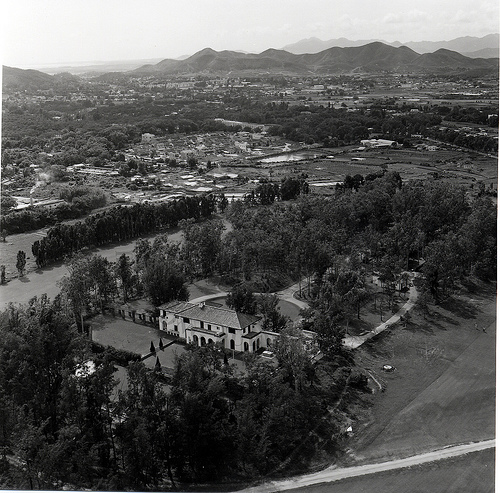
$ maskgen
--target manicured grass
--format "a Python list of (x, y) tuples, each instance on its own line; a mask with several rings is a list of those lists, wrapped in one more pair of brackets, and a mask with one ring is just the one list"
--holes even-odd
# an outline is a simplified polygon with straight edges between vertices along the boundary
[[(120, 317), (104, 316), (100, 315), (90, 320), (93, 340), (103, 345), (108, 345), (120, 349), (124, 349), (138, 354), (145, 355), (150, 352), (150, 345), (152, 341), (158, 350), (160, 336), (165, 344), (175, 339), (166, 335), (158, 329), (149, 325), (145, 325), (139, 322), (135, 323), (129, 320), (124, 320)], [(175, 354), (179, 354), (184, 351), (184, 347), (176, 343), (169, 347), (159, 351), (160, 361), (163, 366), (173, 367), (175, 358)], [(156, 360), (154, 357), (145, 359), (146, 366), (150, 366), (151, 360), (153, 367)]]
[[(482, 290), (472, 294), (462, 293), (440, 306), (431, 307), (432, 314), (425, 317), (412, 311), (412, 322), (405, 331), (399, 325), (369, 342), (356, 351), (355, 356), (359, 367), (368, 369), (386, 389), (366, 398), (372, 404), (371, 408), (361, 405), (357, 410), (358, 421), (354, 426), (354, 436), (349, 444), (355, 455), (354, 461), (366, 463), (381, 459), (406, 456), (453, 444), (492, 438), (495, 433), (495, 286), (483, 286)], [(396, 367), (395, 373), (384, 373), (381, 369), (385, 363)], [(487, 333), (483, 333), (482, 326), (487, 327)], [(474, 323), (478, 325), (479, 330), (475, 330)]]

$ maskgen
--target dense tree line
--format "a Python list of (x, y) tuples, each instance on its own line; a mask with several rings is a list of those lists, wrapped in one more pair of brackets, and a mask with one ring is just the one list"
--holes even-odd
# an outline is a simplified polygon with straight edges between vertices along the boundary
[(91, 215), (84, 220), (71, 225), (65, 224), (58, 224), (51, 228), (43, 239), (35, 241), (32, 247), (32, 252), (39, 267), (44, 266), (62, 259), (66, 256), (77, 252), (86, 247), (100, 246), (111, 243), (135, 238), (170, 227), (176, 226), (180, 220), (191, 218), (196, 219), (209, 217), (216, 209), (216, 198), (212, 195), (205, 196), (186, 197), (159, 204), (144, 203), (131, 206), (117, 206), (96, 214)]
[(89, 187), (79, 186), (70, 188), (63, 188), (60, 193), (60, 198), (66, 201), (66, 203), (60, 204), (53, 208), (41, 207), (30, 208), (19, 211), (14, 211), (4, 214), (0, 217), (0, 229), (5, 229), (8, 234), (17, 234), (54, 225), (59, 222), (67, 220), (80, 218), (95, 209), (105, 206), (107, 202), (106, 194), (101, 190)]
[[(270, 206), (259, 206), (241, 202), (231, 204), (227, 215), (234, 228), (224, 238), (221, 254), (221, 269), (230, 277), (257, 282), (258, 291), (265, 291), (269, 281), (283, 275), (296, 279), (306, 276), (322, 279), (327, 270), (335, 264), (337, 258), (348, 257), (371, 261), (375, 270), (380, 270), (384, 265), (391, 266), (395, 275), (408, 269), (410, 258), (426, 260), (426, 270), (432, 265), (441, 265), (434, 273), (438, 276), (439, 292), (447, 291), (449, 284), (443, 284), (446, 275), (452, 275), (454, 280), (475, 273), (486, 279), (494, 277), (496, 256), (495, 207), (487, 196), (470, 196), (467, 189), (431, 180), (403, 183), (399, 174), (391, 173), (353, 177), (346, 181), (348, 186), (338, 187), (335, 195), (328, 198), (303, 195), (294, 203), (275, 203)], [(449, 252), (449, 263), (440, 263), (439, 252)], [(433, 288), (434, 295), (439, 296), (438, 290)]]
[(341, 451), (346, 408), (355, 390), (353, 384), (355, 371), (341, 353), (313, 366), (296, 330), (285, 329), (276, 348), (277, 366), (253, 358), (248, 361), (246, 374), (234, 373), (215, 346), (192, 347), (177, 360), (169, 392), (162, 383), (161, 370), (150, 371), (141, 363), (129, 363), (127, 390), (115, 391), (113, 355), (105, 351), (93, 352), (88, 340), (80, 336), (73, 328), (70, 308), (61, 296), (52, 302), (43, 296), (20, 308), (11, 307), (0, 314), (0, 481), (8, 488), (39, 489), (160, 490), (183, 489), (182, 484), (216, 481), (254, 480), (261, 476), (288, 470), (291, 463), (297, 471), (307, 466), (318, 447), (330, 454)]

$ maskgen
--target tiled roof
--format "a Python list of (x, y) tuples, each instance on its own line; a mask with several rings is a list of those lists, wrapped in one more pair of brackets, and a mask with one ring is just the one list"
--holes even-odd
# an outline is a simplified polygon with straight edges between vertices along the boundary
[(160, 306), (159, 307), (160, 310), (167, 310), (174, 313), (178, 313), (190, 307), (197, 306), (193, 304), (188, 302), (175, 300), (170, 302), (169, 302)]
[(248, 314), (240, 313), (230, 309), (217, 307), (204, 304), (197, 305), (185, 302), (177, 302), (171, 304), (163, 305), (159, 308), (168, 310), (178, 315), (210, 324), (240, 329), (245, 328), (261, 319), (260, 317)]

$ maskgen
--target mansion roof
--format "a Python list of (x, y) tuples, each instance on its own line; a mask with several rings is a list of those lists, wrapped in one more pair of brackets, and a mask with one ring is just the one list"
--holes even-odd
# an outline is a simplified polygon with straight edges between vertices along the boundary
[(159, 307), (160, 309), (165, 310), (177, 315), (191, 319), (202, 321), (205, 323), (233, 328), (240, 329), (245, 328), (258, 321), (261, 317), (249, 314), (241, 313), (231, 309), (212, 306), (204, 303), (196, 304), (185, 302), (174, 301)]

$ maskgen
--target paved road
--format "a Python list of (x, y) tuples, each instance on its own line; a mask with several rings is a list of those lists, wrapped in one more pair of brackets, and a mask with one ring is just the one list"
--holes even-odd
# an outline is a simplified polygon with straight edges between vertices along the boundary
[[(281, 291), (274, 293), (282, 300), (287, 301), (301, 308), (307, 308), (309, 305), (303, 301), (297, 299), (292, 295), (299, 290), (299, 283), (297, 283)], [(193, 303), (198, 303), (223, 296), (227, 296), (228, 292), (223, 291), (219, 289), (219, 292), (212, 294), (201, 296), (194, 299), (189, 301)], [(261, 293), (264, 294), (274, 294), (272, 293)], [(302, 283), (306, 282), (303, 279)], [(259, 294), (258, 292), (253, 294)]]
[(270, 493), (280, 491), (284, 491), (296, 488), (341, 480), (354, 477), (377, 473), (419, 465), (459, 456), (495, 447), (495, 439), (453, 446), (426, 453), (391, 461), (346, 468), (338, 468), (334, 466), (317, 473), (309, 474), (301, 476), (288, 480), (265, 483), (261, 485), (243, 490), (242, 491), (250, 493)]
[(366, 334), (361, 336), (355, 336), (347, 335), (343, 340), (343, 344), (351, 349), (355, 349), (362, 345), (363, 343), (384, 331), (392, 325), (400, 320), (401, 316), (413, 308), (418, 297), (418, 293), (414, 285), (411, 285), (409, 289), (409, 297), (407, 302), (390, 318), (388, 320)]

